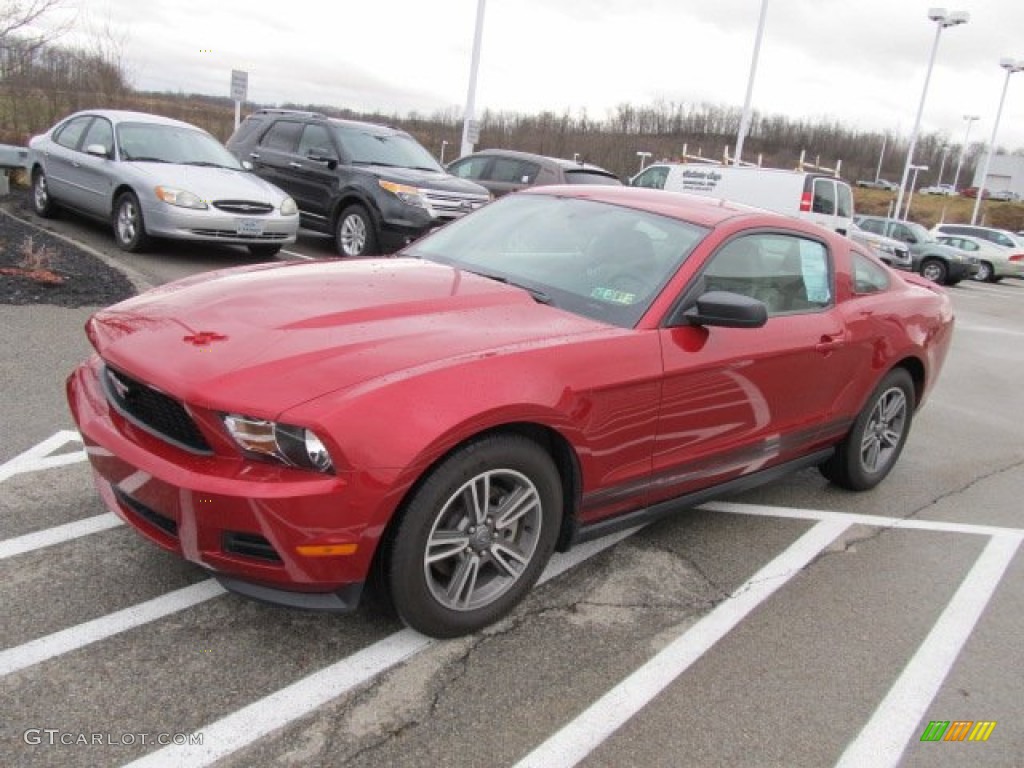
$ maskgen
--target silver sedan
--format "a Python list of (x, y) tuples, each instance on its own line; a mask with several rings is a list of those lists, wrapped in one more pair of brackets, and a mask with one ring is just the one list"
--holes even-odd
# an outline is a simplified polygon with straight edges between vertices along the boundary
[(33, 209), (42, 217), (52, 216), (58, 207), (70, 209), (111, 223), (118, 246), (127, 251), (143, 251), (152, 237), (246, 245), (255, 256), (269, 258), (295, 240), (300, 220), (295, 202), (280, 189), (247, 171), (213, 136), (185, 122), (143, 113), (112, 110), (95, 110), (73, 114), (28, 143)]

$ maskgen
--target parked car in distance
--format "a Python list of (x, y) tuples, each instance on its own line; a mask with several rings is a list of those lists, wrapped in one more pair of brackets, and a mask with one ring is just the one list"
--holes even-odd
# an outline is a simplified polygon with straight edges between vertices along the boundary
[[(332, 610), (352, 609), (372, 571), (377, 574), (402, 620), (423, 633), (443, 637), (471, 633), (507, 615), (540, 575), (553, 551), (812, 466), (840, 488), (867, 491), (894, 468), (919, 408), (932, 390), (951, 344), (953, 317), (950, 296), (916, 275), (895, 272), (847, 239), (811, 223), (716, 200), (620, 186), (535, 187), (503, 198), (419, 240), (394, 258), (320, 261), (247, 267), (189, 278), (96, 313), (86, 326), (95, 353), (70, 375), (67, 395), (103, 500), (115, 513), (152, 542), (207, 569), (228, 588), (262, 600)], [(183, 324), (203, 336), (181, 336)]]
[(941, 243), (959, 249), (978, 259), (979, 269), (974, 278), (980, 281), (995, 283), (1005, 277), (1024, 277), (1024, 249), (1015, 251), (969, 235), (938, 235), (937, 240)]
[(336, 247), (341, 256), (360, 256), (392, 252), (430, 231), (488, 203), (492, 198), (486, 189), (472, 182), (449, 175), (426, 149), (406, 132), (378, 124), (330, 118), (320, 113), (278, 109), (262, 109), (246, 117), (227, 143), (227, 148), (242, 161), (251, 163), (255, 173), (282, 188), (296, 199), (303, 227), (333, 235)]
[(1015, 248), (1024, 249), (1024, 234), (1016, 233), (1003, 229), (976, 225), (952, 223), (939, 223), (932, 228), (932, 234), (936, 236), (943, 235), (967, 235), (981, 239), (1005, 248)]
[(862, 188), (881, 189), (891, 191), (895, 191), (899, 189), (899, 185), (893, 182), (880, 178), (873, 180), (860, 180), (856, 181), (856, 186)]
[(924, 195), (957, 196), (958, 194), (955, 188), (950, 184), (940, 184), (938, 185), (926, 186), (919, 189), (917, 193)]
[(699, 163), (671, 163), (660, 162), (652, 164), (631, 179), (630, 186), (649, 188), (707, 196), (757, 207), (810, 221), (843, 234), (847, 231), (854, 213), (852, 189), (844, 180), (830, 174), (795, 170)]
[[(977, 187), (968, 187), (961, 190), (960, 193), (964, 197), (977, 199), (979, 191)], [(990, 193), (986, 188), (981, 193), (982, 199), (986, 199), (990, 197)]]
[(867, 248), (878, 258), (894, 268), (913, 271), (913, 261), (907, 244), (889, 237), (862, 229), (852, 221), (846, 235), (851, 239)]
[(300, 220), (295, 201), (280, 189), (249, 172), (210, 134), (188, 123), (150, 114), (112, 110), (91, 110), (73, 114), (29, 142), (28, 164), (33, 208), (38, 215), (49, 218), (61, 207), (111, 223), (118, 246), (127, 252), (144, 250), (152, 237), (246, 245), (256, 257), (270, 257), (295, 240)]
[(1012, 191), (1005, 189), (993, 192), (989, 195), (989, 199), (994, 201), (1009, 202), (1015, 202), (1021, 199), (1020, 195)]
[(621, 180), (610, 171), (595, 165), (577, 161), (503, 149), (486, 149), (462, 157), (450, 163), (447, 167), (448, 172), (458, 177), (471, 180), (485, 187), (496, 197), (531, 186), (559, 184), (599, 184), (621, 186)]
[(979, 266), (976, 259), (959, 250), (939, 243), (933, 234), (920, 224), (912, 222), (878, 216), (857, 215), (854, 222), (861, 228), (869, 232), (889, 237), (906, 243), (910, 250), (912, 261), (912, 270), (919, 273), (928, 280), (945, 285), (954, 285), (964, 279), (971, 278), (977, 273)]

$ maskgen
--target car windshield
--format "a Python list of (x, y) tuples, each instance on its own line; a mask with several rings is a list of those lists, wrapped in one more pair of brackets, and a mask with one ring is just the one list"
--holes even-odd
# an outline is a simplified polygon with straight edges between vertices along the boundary
[(240, 170), (241, 166), (236, 158), (213, 137), (197, 129), (179, 126), (149, 123), (134, 123), (128, 122), (117, 125), (117, 135), (122, 159), (126, 161), (142, 161), (222, 167)]
[(392, 132), (380, 132), (358, 127), (342, 126), (333, 126), (336, 135), (354, 164), (375, 165), (426, 170), (442, 172), (441, 166), (428, 151), (407, 134)]
[(450, 224), (404, 250), (402, 254), (454, 266), (529, 290), (535, 299), (584, 316), (623, 327), (635, 326), (657, 295), (707, 233), (704, 227), (650, 213), (594, 201), (545, 195), (522, 194), (506, 197)]

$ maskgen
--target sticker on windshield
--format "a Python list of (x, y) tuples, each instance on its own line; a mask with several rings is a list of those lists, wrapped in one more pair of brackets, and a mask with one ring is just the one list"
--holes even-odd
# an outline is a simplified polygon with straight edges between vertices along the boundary
[(595, 287), (591, 293), (591, 297), (616, 304), (629, 305), (636, 303), (637, 297), (635, 293), (622, 291), (610, 288)]

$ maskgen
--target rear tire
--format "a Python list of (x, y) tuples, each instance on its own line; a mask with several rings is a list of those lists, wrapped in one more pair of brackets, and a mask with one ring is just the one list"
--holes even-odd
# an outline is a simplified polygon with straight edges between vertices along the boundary
[(988, 262), (983, 261), (979, 263), (978, 272), (974, 275), (974, 279), (978, 281), (991, 283), (996, 281), (993, 265)]
[(926, 279), (941, 285), (946, 284), (948, 276), (948, 270), (946, 265), (942, 260), (934, 258), (929, 258), (922, 262), (920, 269), (920, 274)]
[(899, 457), (910, 431), (915, 405), (915, 390), (912, 378), (904, 368), (896, 368), (889, 372), (878, 385), (859, 414), (846, 438), (837, 447), (832, 457), (818, 467), (828, 480), (848, 490), (861, 491), (874, 488), (886, 477)]
[(32, 178), (32, 204), (34, 212), (41, 217), (46, 218), (52, 218), (56, 213), (56, 205), (51, 197), (49, 193), (47, 178), (45, 173), (41, 168), (37, 168), (34, 172)]

